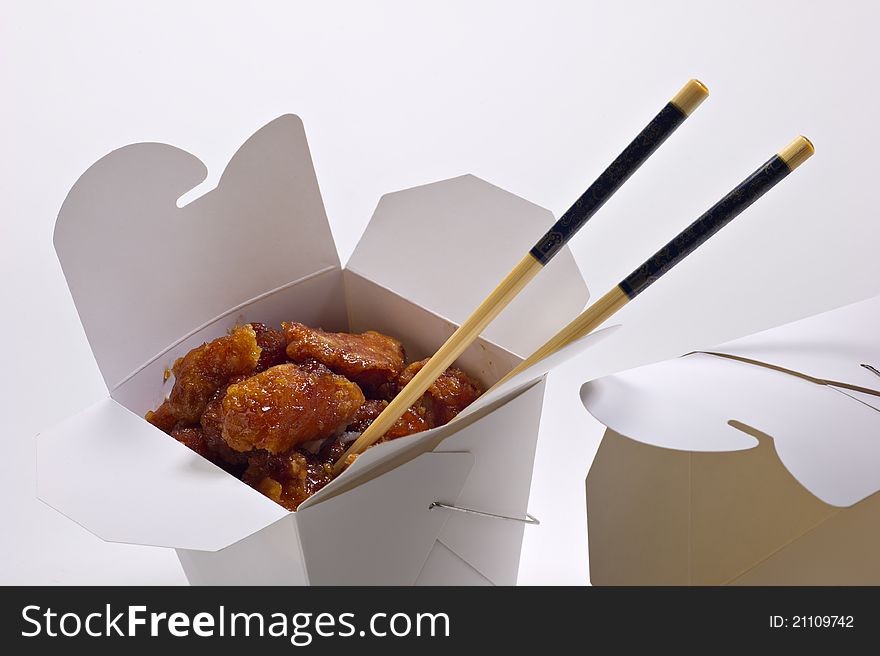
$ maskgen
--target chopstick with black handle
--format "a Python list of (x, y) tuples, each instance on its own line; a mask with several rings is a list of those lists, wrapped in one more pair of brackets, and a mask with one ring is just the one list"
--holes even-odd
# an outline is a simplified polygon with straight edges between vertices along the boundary
[(358, 454), (381, 438), (404, 412), (423, 395), (428, 388), (473, 342), (486, 327), (546, 265), (572, 237), (702, 102), (709, 95), (706, 87), (697, 80), (690, 80), (664, 107), (525, 256), (389, 404), (334, 465), (334, 473), (340, 473), (350, 455)]
[(708, 95), (708, 90), (699, 80), (690, 80), (664, 107), (627, 147), (603, 172), (537, 243), (530, 252), (534, 259), (543, 264), (547, 263), (647, 159), (702, 102)]
[(502, 379), (497, 386), (571, 342), (588, 334), (641, 293), (772, 188), (814, 153), (813, 144), (805, 137), (799, 136), (753, 173), (616, 286), (597, 301)]

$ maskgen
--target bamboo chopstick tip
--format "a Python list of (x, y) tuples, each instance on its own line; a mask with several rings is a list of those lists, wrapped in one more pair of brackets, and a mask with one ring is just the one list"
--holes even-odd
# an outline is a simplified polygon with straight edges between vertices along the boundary
[(815, 149), (811, 141), (803, 135), (799, 135), (778, 153), (780, 158), (787, 164), (790, 170), (794, 170), (814, 154)]
[(688, 117), (709, 95), (709, 90), (703, 83), (696, 79), (690, 79), (672, 99), (671, 102)]

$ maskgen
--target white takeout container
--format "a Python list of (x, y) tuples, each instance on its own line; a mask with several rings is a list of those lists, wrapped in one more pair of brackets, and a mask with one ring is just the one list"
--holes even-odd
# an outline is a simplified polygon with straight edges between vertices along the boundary
[(581, 395), (587, 410), (608, 427), (586, 481), (591, 577), (593, 584), (880, 585), (880, 396), (863, 390), (880, 391), (880, 377), (865, 365), (880, 369), (880, 296), (689, 355), (592, 381), (583, 385)]
[[(179, 209), (178, 199), (205, 179), (207, 169), (196, 157), (166, 144), (142, 143), (119, 148), (94, 164), (76, 181), (55, 223), (55, 247), (95, 357), (108, 389), (107, 397), (38, 437), (38, 497), (104, 540), (175, 548), (191, 584), (515, 584), (524, 524), (430, 507), (434, 501), (511, 517), (525, 517), (543, 395), (543, 375), (551, 366), (602, 337), (595, 334), (479, 399), (453, 424), (371, 448), (346, 472), (291, 513), (175, 441), (142, 418), (171, 391), (162, 374), (178, 356), (246, 321), (274, 324), (292, 320), (330, 330), (378, 330), (401, 338), (411, 361), (432, 354), (553, 221), (552, 213), (470, 175), (384, 195), (346, 268), (340, 267), (300, 119), (286, 114), (259, 130), (234, 154), (217, 187)], [(488, 387), (583, 309), (589, 294), (570, 253), (566, 248), (457, 362)]]

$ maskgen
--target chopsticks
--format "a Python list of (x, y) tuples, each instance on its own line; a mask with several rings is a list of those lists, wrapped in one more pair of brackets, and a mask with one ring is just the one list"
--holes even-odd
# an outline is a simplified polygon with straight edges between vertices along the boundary
[(671, 269), (814, 154), (814, 147), (806, 137), (799, 136), (753, 173), (611, 290), (598, 300), (492, 387), (497, 386), (568, 344), (590, 333)]
[(536, 244), (469, 317), (450, 337), (340, 458), (334, 465), (334, 475), (340, 472), (349, 456), (360, 453), (384, 435), (404, 412), (423, 395), (428, 388), (473, 342), (492, 321), (565, 245), (568, 241), (703, 101), (708, 95), (708, 89), (698, 80), (690, 80), (665, 106)]

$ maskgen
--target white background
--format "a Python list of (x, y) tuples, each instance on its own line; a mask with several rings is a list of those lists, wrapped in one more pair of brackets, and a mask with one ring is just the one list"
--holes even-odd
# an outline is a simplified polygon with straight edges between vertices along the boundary
[(583, 481), (602, 432), (578, 402), (580, 382), (612, 368), (657, 360), (866, 297), (880, 291), (875, 165), (880, 107), (877, 77), (879, 4), (868, 2), (461, 2), (20, 2), (0, 8), (0, 87), (3, 97), (0, 127), (0, 223), (2, 230), (0, 427), (5, 448), (0, 465), (0, 583), (185, 583), (173, 551), (104, 543), (34, 499), (34, 435), (106, 394), (50, 244), (54, 219), (68, 189), (84, 169), (111, 149), (136, 141), (162, 141), (187, 149), (206, 162), (212, 187), (231, 154), (257, 127), (288, 111), (303, 117), (330, 220), (343, 260), (349, 256), (381, 193), (471, 172), (560, 214), (688, 78), (699, 77), (713, 95), (573, 241), (572, 247), (595, 299), (799, 132), (815, 141), (817, 156), (618, 316), (623, 325), (609, 357), (584, 356), (551, 375), (529, 509), (543, 524), (526, 529), (520, 583), (583, 584), (589, 580)]

